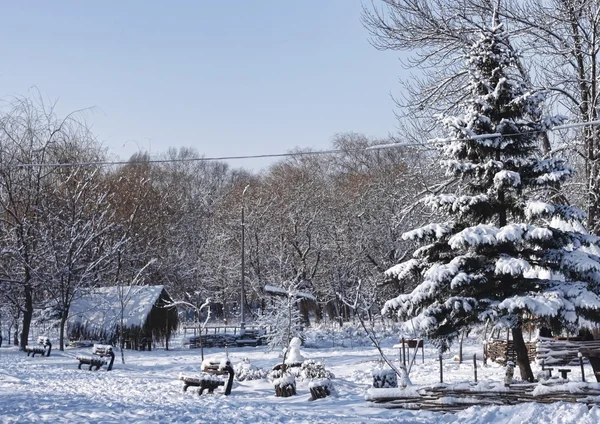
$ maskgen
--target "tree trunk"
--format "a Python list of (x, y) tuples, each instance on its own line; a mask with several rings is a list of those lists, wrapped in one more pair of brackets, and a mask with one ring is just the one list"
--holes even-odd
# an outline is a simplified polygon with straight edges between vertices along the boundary
[(463, 359), (463, 347), (464, 331), (461, 331), (459, 341), (459, 363), (463, 364), (462, 363)]
[(60, 325), (59, 340), (59, 349), (60, 351), (64, 351), (64, 343), (65, 327), (67, 319), (68, 313), (67, 311), (63, 311), (61, 315)]
[(22, 330), (20, 340), (20, 350), (24, 351), (26, 346), (28, 343), (30, 327), (32, 319), (33, 313), (33, 305), (32, 290), (31, 285), (27, 284), (24, 289), (25, 293), (25, 301), (22, 325)]
[(513, 345), (516, 355), (516, 360), (519, 367), (520, 372), (522, 381), (526, 381), (533, 382), (534, 379), (530, 364), (527, 347), (524, 340), (522, 331), (521, 327), (512, 328)]

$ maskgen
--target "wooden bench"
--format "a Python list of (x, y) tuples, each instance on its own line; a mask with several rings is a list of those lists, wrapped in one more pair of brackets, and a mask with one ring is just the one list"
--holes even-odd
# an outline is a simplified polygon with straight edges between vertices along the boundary
[[(107, 370), (111, 372), (115, 357), (112, 345), (94, 345), (92, 349), (92, 356), (82, 355), (76, 357), (79, 362), (78, 368), (81, 369), (81, 365), (89, 365), (88, 371), (95, 367), (96, 371), (108, 363)], [(107, 363), (107, 358), (111, 359)]]
[(255, 329), (248, 330), (244, 329), (241, 333), (239, 337), (235, 341), (236, 345), (240, 347), (248, 346), (252, 346), (256, 347), (262, 345), (265, 338), (265, 330)]
[[(179, 379), (184, 382), (183, 391), (186, 392), (189, 387), (199, 387), (199, 396), (207, 389), (208, 393), (213, 393), (215, 389), (226, 384), (224, 395), (231, 395), (232, 386), (235, 373), (229, 360), (215, 361), (204, 360), (201, 369), (204, 375), (198, 376), (192, 376), (180, 375)], [(222, 379), (217, 376), (226, 375), (227, 373), (229, 376), (227, 383)]]
[(31, 346), (27, 345), (25, 348), (27, 355), (33, 357), (37, 354), (39, 354), (42, 356), (50, 356), (52, 345), (48, 337), (40, 336), (38, 339), (38, 346)]

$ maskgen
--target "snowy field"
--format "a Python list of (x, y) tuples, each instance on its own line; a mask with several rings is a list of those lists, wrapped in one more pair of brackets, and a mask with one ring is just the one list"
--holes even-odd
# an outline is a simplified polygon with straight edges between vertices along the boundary
[[(32, 422), (113, 423), (171, 422), (182, 423), (391, 423), (600, 423), (600, 408), (564, 403), (550, 405), (526, 404), (509, 407), (473, 407), (457, 413), (417, 412), (386, 409), (363, 400), (372, 382), (370, 370), (378, 364), (378, 354), (374, 348), (355, 345), (348, 340), (342, 340), (345, 346), (310, 348), (301, 348), (304, 358), (324, 362), (327, 369), (335, 374), (334, 384), (338, 395), (309, 402), (308, 381), (297, 380), (297, 396), (289, 398), (275, 398), (273, 384), (267, 379), (235, 382), (231, 396), (223, 396), (221, 387), (212, 395), (199, 396), (194, 388), (182, 393), (183, 383), (177, 379), (180, 374), (197, 374), (200, 366), (200, 350), (177, 347), (170, 351), (158, 350), (150, 352), (125, 351), (126, 365), (121, 364), (119, 350), (112, 372), (78, 370), (76, 356), (90, 353), (90, 348), (67, 349), (64, 353), (54, 349), (50, 357), (30, 357), (13, 347), (0, 347), (0, 423)], [(473, 381), (472, 354), (481, 352), (480, 345), (470, 340), (465, 349), (465, 360), (462, 365), (452, 359), (457, 351), (452, 351), (445, 355), (444, 380), (448, 382)], [(234, 365), (246, 359), (259, 368), (270, 369), (281, 360), (279, 352), (269, 352), (263, 347), (229, 348), (229, 356)], [(414, 384), (435, 383), (440, 378), (436, 349), (426, 347), (424, 365), (419, 354), (410, 376)], [(484, 366), (479, 362), (478, 379), (501, 381), (504, 369), (497, 365)], [(224, 349), (205, 349), (205, 358), (221, 358)], [(398, 359), (398, 353), (389, 340), (385, 352)], [(580, 381), (580, 372), (574, 368), (570, 378)], [(591, 366), (585, 371), (591, 376)]]

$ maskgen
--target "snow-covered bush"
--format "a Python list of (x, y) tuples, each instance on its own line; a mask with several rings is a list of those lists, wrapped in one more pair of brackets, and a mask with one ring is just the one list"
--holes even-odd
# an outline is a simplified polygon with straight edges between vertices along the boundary
[(397, 376), (396, 372), (391, 369), (372, 369), (373, 383), (373, 388), (394, 388), (398, 387)]
[(244, 360), (235, 364), (234, 366), (235, 376), (238, 381), (257, 380), (266, 378), (268, 374), (266, 370), (261, 369), (250, 363), (249, 358), (244, 358)]
[(324, 364), (320, 362), (316, 362), (313, 360), (307, 360), (302, 363), (301, 368), (300, 375), (302, 379), (330, 379), (335, 377), (333, 373), (325, 369)]

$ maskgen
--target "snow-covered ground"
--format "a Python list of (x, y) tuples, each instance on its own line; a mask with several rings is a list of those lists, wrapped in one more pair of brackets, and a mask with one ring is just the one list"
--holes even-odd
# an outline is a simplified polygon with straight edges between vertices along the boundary
[[(372, 384), (371, 369), (379, 364), (377, 351), (373, 347), (359, 346), (347, 339), (342, 341), (345, 347), (324, 343), (320, 348), (302, 348), (301, 353), (305, 358), (324, 362), (327, 369), (335, 374), (334, 384), (338, 395), (309, 402), (308, 381), (297, 380), (297, 397), (275, 398), (272, 381), (266, 379), (235, 382), (231, 396), (223, 396), (221, 387), (212, 395), (198, 396), (194, 387), (183, 393), (179, 374), (199, 374), (200, 350), (177, 347), (171, 351), (157, 350), (150, 352), (125, 351), (126, 365), (121, 364), (119, 350), (112, 372), (77, 370), (77, 354), (89, 354), (90, 348), (68, 349), (64, 352), (53, 351), (50, 357), (28, 357), (13, 347), (0, 347), (0, 423), (41, 422), (106, 423), (110, 422), (269, 423), (291, 422), (300, 423), (523, 423), (600, 423), (600, 408), (561, 402), (553, 405), (525, 404), (508, 407), (473, 407), (457, 413), (444, 414), (435, 412), (386, 409), (364, 400), (366, 391)], [(465, 349), (465, 360), (462, 365), (452, 359), (456, 350), (445, 355), (444, 380), (448, 382), (473, 381), (472, 354), (481, 352), (480, 343), (470, 340)], [(263, 347), (229, 348), (229, 356), (234, 365), (246, 358), (255, 366), (268, 370), (281, 361), (280, 352), (269, 352)], [(435, 383), (439, 378), (438, 350), (425, 346), (425, 363), (421, 364), (420, 351), (410, 376), (414, 384)], [(479, 360), (478, 380), (503, 380), (503, 368), (494, 364), (483, 367)], [(223, 355), (223, 349), (205, 349), (205, 357), (217, 359)], [(399, 357), (390, 340), (385, 351), (395, 358)], [(572, 380), (580, 381), (580, 372), (574, 368), (571, 376)], [(591, 367), (585, 371), (591, 376)]]

